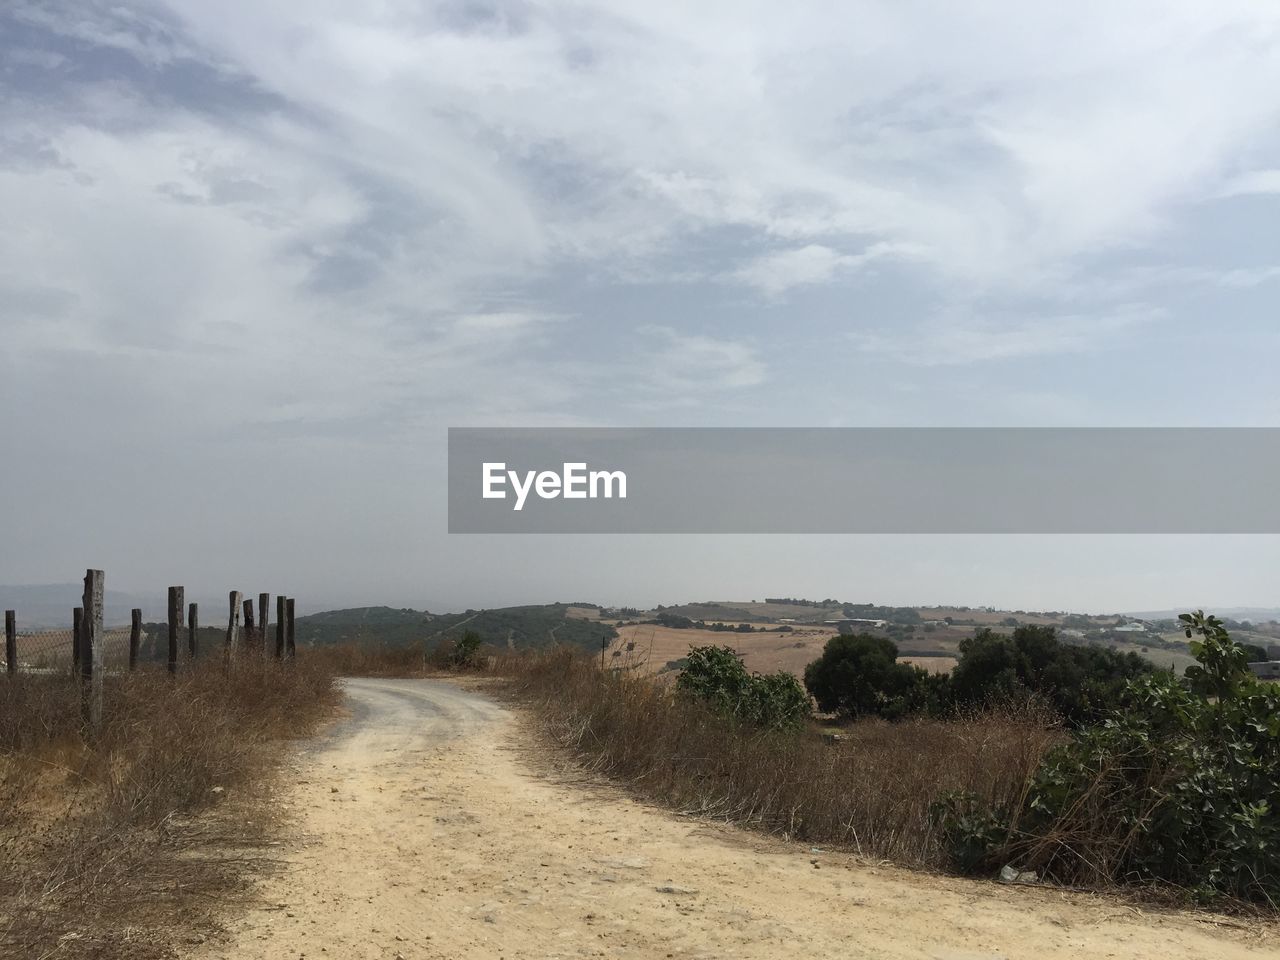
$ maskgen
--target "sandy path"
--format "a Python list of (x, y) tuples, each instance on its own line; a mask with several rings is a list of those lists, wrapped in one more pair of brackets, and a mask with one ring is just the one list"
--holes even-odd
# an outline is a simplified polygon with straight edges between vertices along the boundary
[(287, 868), (263, 882), (261, 907), (229, 922), (230, 941), (206, 944), (191, 956), (206, 958), (379, 958), (704, 958), (920, 958), (966, 960), (1079, 958), (1273, 958), (1280, 954), (1273, 930), (1221, 927), (1189, 916), (1144, 913), (1104, 899), (920, 875), (775, 842), (645, 807), (609, 788), (555, 776), (529, 757), (537, 756), (511, 713), (486, 698), (437, 681), (359, 680), (347, 684), (354, 716), (318, 749), (299, 757), (297, 778), (281, 800), (295, 812), (300, 835), (286, 853)]

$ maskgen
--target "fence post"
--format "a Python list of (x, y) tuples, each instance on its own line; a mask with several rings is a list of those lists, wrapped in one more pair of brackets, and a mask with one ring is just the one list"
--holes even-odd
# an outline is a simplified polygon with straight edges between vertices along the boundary
[(229, 595), (229, 619), (226, 637), (226, 650), (229, 656), (234, 653), (239, 644), (241, 604), (242, 592), (232, 590)]
[(74, 607), (73, 612), (73, 674), (79, 676), (81, 668), (81, 644), (83, 617), (83, 607)]
[(136, 669), (139, 653), (141, 639), (142, 617), (142, 609), (134, 608), (131, 615), (131, 628), (129, 646), (129, 668), (131, 672)]
[(7, 671), (10, 676), (16, 675), (17, 670), (16, 625), (16, 612), (12, 610), (5, 610), (5, 644)]
[(295, 628), (295, 603), (294, 598), (288, 598), (286, 608), (287, 624), (286, 633), (288, 658), (292, 659), (296, 658)]
[(97, 731), (101, 726), (103, 703), (103, 623), (104, 571), (88, 569), (84, 580), (81, 661), (82, 696), (85, 719), (93, 731)]
[(180, 586), (170, 586), (168, 592), (168, 669), (171, 674), (177, 672), (178, 658), (178, 640), (179, 632), (182, 626), (183, 614), (184, 588)]
[(192, 602), (188, 604), (188, 639), (189, 659), (193, 660), (197, 658), (198, 654), (198, 603)]
[(255, 625), (254, 602), (251, 596), (243, 599), (242, 603), (244, 618), (244, 642), (247, 647), (254, 643), (255, 635)]
[(286, 641), (285, 634), (287, 610), (286, 606), (287, 602), (283, 595), (277, 595), (277, 604), (276, 641), (275, 659), (283, 659)]
[(258, 603), (259, 625), (259, 653), (265, 653), (267, 641), (270, 604), (270, 593), (259, 593)]

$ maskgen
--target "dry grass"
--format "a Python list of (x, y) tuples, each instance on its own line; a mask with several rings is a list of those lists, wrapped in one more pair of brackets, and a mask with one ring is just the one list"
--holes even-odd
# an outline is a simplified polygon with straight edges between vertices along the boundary
[(229, 674), (218, 658), (193, 664), (175, 677), (155, 668), (107, 678), (103, 728), (93, 737), (81, 726), (78, 685), (68, 677), (28, 676), (0, 680), (0, 860), (0, 955), (39, 958), (171, 957), (175, 941), (199, 936), (209, 922), (203, 911), (211, 902), (243, 892), (245, 868), (263, 861), (270, 815), (261, 802), (265, 775), (280, 758), (285, 740), (307, 735), (331, 712), (339, 696), (327, 665), (305, 660), (282, 664), (245, 658)]
[(422, 676), (435, 670), (438, 658), (425, 655), (420, 644), (396, 646), (380, 644), (343, 644), (318, 647), (307, 650), (307, 659), (324, 664), (327, 669), (337, 676), (390, 677)]
[(597, 660), (562, 650), (503, 659), (498, 670), (512, 679), (514, 690), (534, 708), (556, 740), (574, 752), (587, 767), (623, 781), (641, 795), (692, 813), (749, 825), (790, 838), (850, 848), (862, 854), (906, 864), (940, 866), (946, 862), (939, 833), (928, 816), (931, 802), (950, 790), (968, 790), (997, 804), (1015, 801), (1046, 749), (1061, 736), (1047, 717), (1029, 708), (989, 711), (952, 721), (861, 722), (832, 743), (813, 728), (798, 734), (766, 733), (737, 727), (635, 670), (599, 670)]

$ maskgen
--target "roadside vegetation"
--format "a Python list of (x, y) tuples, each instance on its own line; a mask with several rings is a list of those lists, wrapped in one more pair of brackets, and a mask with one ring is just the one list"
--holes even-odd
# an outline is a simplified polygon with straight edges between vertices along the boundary
[(1165, 884), (1182, 888), (1205, 903), (1226, 898), (1255, 903), (1276, 911), (1280, 904), (1280, 685), (1258, 681), (1247, 668), (1248, 656), (1216, 618), (1199, 613), (1182, 617), (1198, 663), (1183, 681), (1161, 672), (1127, 684), (1122, 702), (1103, 722), (1080, 729), (1068, 742), (1048, 753), (1014, 804), (1001, 804), (964, 792), (945, 797), (935, 810), (955, 866), (973, 870), (1011, 861), (1061, 882), (1092, 884)]
[(1273, 912), (1280, 904), (1280, 686), (1257, 681), (1247, 667), (1249, 652), (1233, 641), (1221, 621), (1198, 612), (1182, 618), (1197, 664), (1180, 679), (1135, 657), (1059, 643), (1050, 627), (1022, 626), (1008, 637), (982, 630), (966, 646), (953, 676), (933, 676), (897, 661), (893, 643), (885, 638), (836, 636), (805, 674), (807, 689), (840, 727), (824, 730), (809, 718), (794, 677), (749, 675), (729, 648), (693, 647), (675, 684), (622, 667), (601, 670), (594, 659), (564, 648), (502, 659), (497, 665), (542, 719), (551, 735), (591, 769), (618, 779), (640, 794), (688, 812), (737, 822), (810, 843), (830, 844), (903, 863), (993, 876), (1006, 866), (1018, 877), (1094, 887), (1137, 887), (1223, 906), (1250, 904)]
[(960, 642), (958, 663), (950, 674), (931, 674), (918, 667), (898, 662), (899, 651), (892, 639), (871, 635), (838, 635), (828, 641), (820, 658), (811, 663), (805, 671), (805, 684), (821, 709), (849, 719), (873, 715), (892, 720), (914, 715), (945, 717), (957, 711), (1034, 696), (1049, 706), (1070, 726), (1098, 722), (1122, 703), (1128, 682), (1158, 672), (1150, 662), (1130, 652), (1124, 654), (1100, 647), (1071, 645), (1059, 641), (1052, 626), (1017, 626), (1009, 636), (986, 628)]
[(668, 684), (626, 669), (600, 669), (597, 661), (567, 648), (503, 658), (497, 668), (511, 680), (513, 692), (535, 709), (551, 736), (574, 753), (587, 768), (618, 779), (641, 795), (691, 813), (739, 823), (810, 843), (839, 844), (869, 856), (940, 868), (948, 862), (942, 834), (930, 817), (931, 802), (947, 792), (964, 791), (997, 806), (1014, 803), (1048, 747), (1061, 737), (1043, 712), (1030, 707), (993, 708), (945, 721), (920, 717), (894, 724), (875, 718), (854, 725), (838, 741), (828, 742), (807, 723), (773, 722), (792, 714), (734, 704), (734, 690), (753, 703), (762, 698), (761, 687), (774, 681), (745, 682), (717, 653), (694, 650), (689, 659), (699, 676), (696, 681)]
[(284, 663), (244, 657), (229, 674), (218, 656), (186, 663), (176, 677), (152, 667), (106, 679), (103, 727), (92, 736), (81, 723), (79, 683), (67, 676), (21, 675), (0, 679), (0, 904), (0, 955), (38, 958), (156, 958), (172, 956), (175, 943), (198, 941), (211, 926), (204, 911), (217, 901), (245, 895), (247, 872), (265, 865), (272, 816), (263, 791), (289, 740), (309, 735), (331, 713), (339, 697), (330, 669), (307, 659)]

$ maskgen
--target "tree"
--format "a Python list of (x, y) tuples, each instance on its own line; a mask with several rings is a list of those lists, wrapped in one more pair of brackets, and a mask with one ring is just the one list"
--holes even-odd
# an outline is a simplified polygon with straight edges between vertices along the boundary
[(866, 634), (834, 636), (828, 641), (821, 656), (806, 667), (805, 685), (822, 710), (841, 713), (846, 716), (877, 715), (892, 719), (910, 713), (916, 701), (912, 690), (928, 675), (917, 668), (897, 662), (898, 649), (891, 640)]
[(1240, 645), (1246, 657), (1248, 663), (1254, 663), (1265, 662), (1270, 659), (1266, 649), (1256, 644), (1248, 643), (1241, 643)]
[(1097, 646), (1074, 646), (1058, 641), (1054, 627), (1023, 625), (1007, 637), (985, 628), (960, 643), (960, 657), (951, 677), (951, 691), (957, 704), (983, 705), (1030, 692), (1045, 698), (1070, 724), (1077, 725), (1095, 720), (1120, 703), (1127, 681), (1153, 672), (1155, 667), (1135, 653), (1123, 654)]

